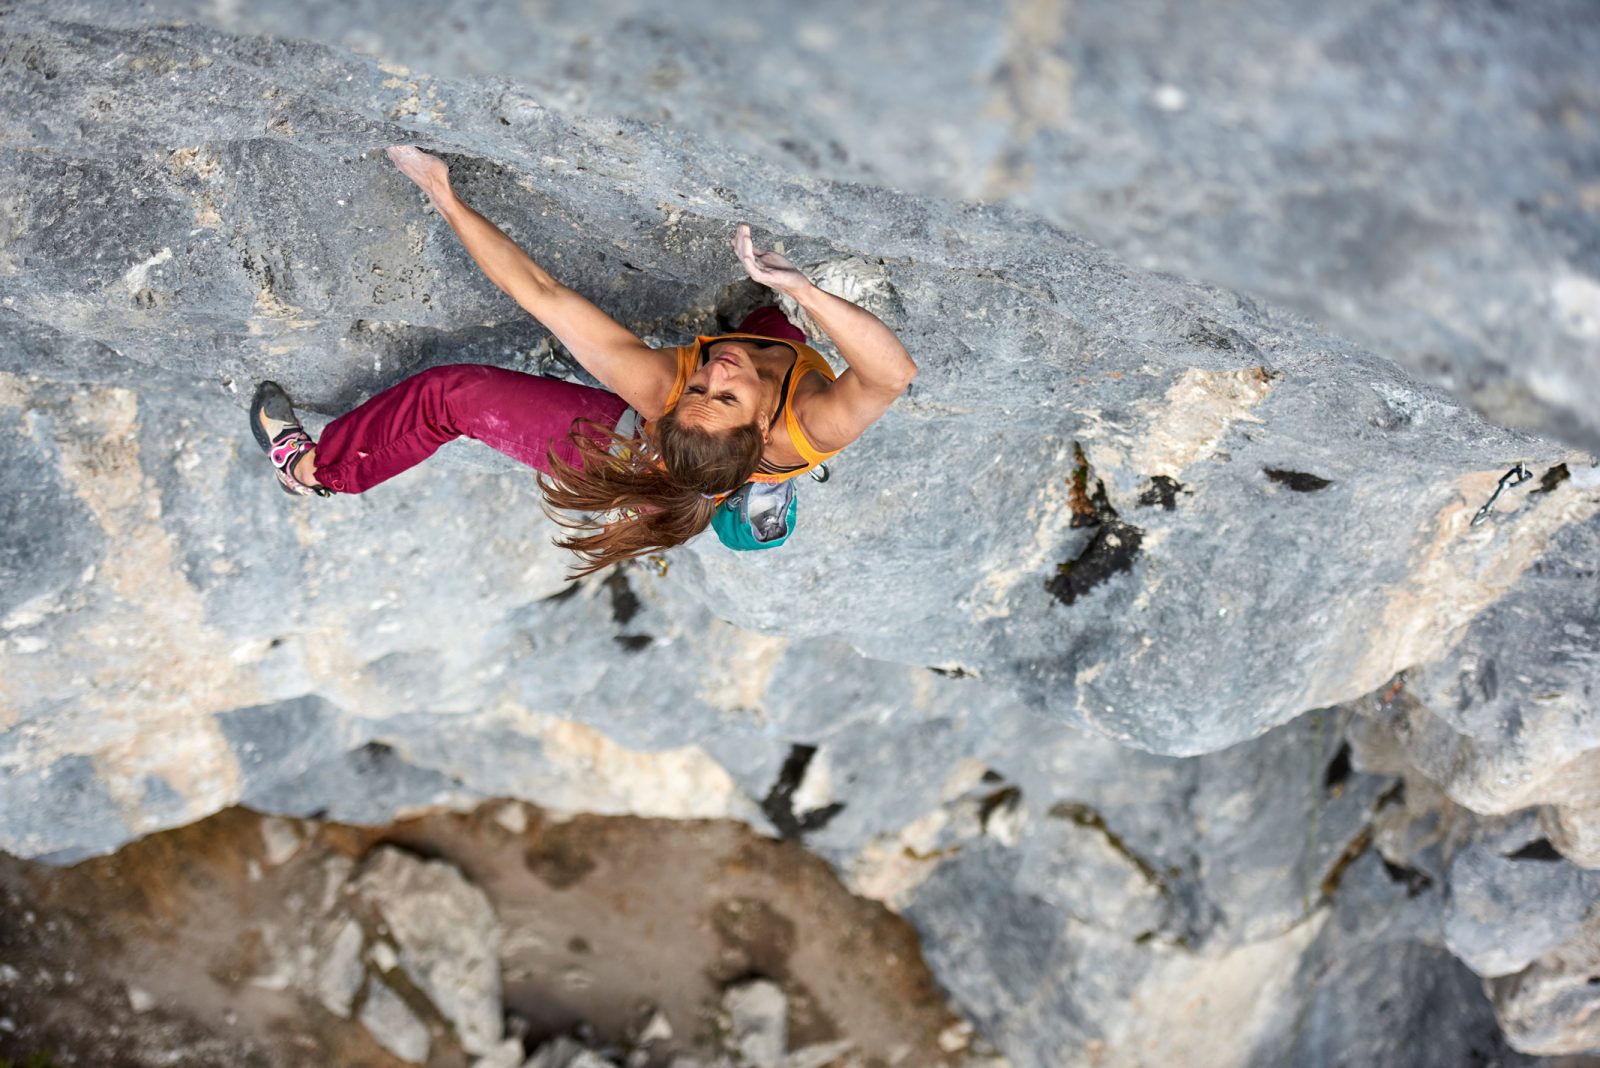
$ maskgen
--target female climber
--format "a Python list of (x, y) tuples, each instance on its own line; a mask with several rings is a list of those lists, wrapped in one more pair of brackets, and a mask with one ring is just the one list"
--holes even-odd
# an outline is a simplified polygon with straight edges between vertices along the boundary
[(468, 436), (542, 472), (538, 480), (550, 507), (577, 514), (556, 517), (570, 534), (558, 543), (582, 558), (574, 576), (683, 543), (710, 525), (722, 499), (749, 484), (780, 484), (819, 465), (862, 434), (903, 393), (916, 374), (914, 362), (890, 329), (868, 311), (816, 287), (784, 256), (755, 248), (747, 226), (739, 225), (732, 245), (751, 279), (791, 297), (833, 341), (849, 367), (838, 377), (775, 307), (757, 309), (732, 335), (706, 336), (677, 349), (653, 349), (577, 293), (556, 281), (501, 231), (455, 196), (445, 162), (410, 145), (387, 150), (395, 166), (424, 192), (486, 276), (552, 333), (607, 390), (481, 365), (439, 366), (410, 377), (328, 424), (318, 442), (302, 429), (283, 390), (269, 381), (258, 386), (251, 410), (252, 429), (287, 492), (304, 495), (359, 494), (413, 466), (456, 437)]

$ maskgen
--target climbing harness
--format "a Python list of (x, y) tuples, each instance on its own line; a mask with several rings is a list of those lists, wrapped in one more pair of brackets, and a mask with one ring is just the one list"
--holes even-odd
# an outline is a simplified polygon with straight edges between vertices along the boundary
[(1507, 488), (1515, 488), (1530, 480), (1533, 476), (1523, 463), (1519, 462), (1501, 477), (1495, 490), (1471, 520), (1470, 526), (1478, 526), (1492, 514), (1495, 502)]

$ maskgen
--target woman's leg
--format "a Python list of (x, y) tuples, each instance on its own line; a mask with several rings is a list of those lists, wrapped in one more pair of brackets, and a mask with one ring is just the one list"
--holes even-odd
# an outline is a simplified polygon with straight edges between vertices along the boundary
[(734, 332), (743, 334), (791, 340), (807, 343), (806, 335), (789, 321), (779, 308), (772, 306), (764, 306), (754, 310), (744, 318)]
[(483, 365), (451, 365), (432, 368), (402, 381), (328, 424), (300, 477), (341, 493), (360, 493), (420, 463), (447, 442), (461, 436), (471, 437), (528, 466), (547, 472), (547, 454), (552, 445), (566, 462), (577, 463), (577, 449), (568, 438), (575, 420), (584, 419), (610, 429), (628, 408), (623, 399), (605, 390)]

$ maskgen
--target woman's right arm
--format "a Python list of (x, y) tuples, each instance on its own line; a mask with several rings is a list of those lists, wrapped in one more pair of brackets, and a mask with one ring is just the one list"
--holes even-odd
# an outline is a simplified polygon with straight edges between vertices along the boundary
[(918, 372), (913, 359), (891, 329), (868, 310), (815, 286), (782, 254), (755, 249), (748, 225), (739, 225), (734, 241), (735, 251), (753, 280), (791, 296), (833, 342), (849, 368), (824, 389), (797, 402), (795, 413), (812, 445), (825, 452), (839, 449), (855, 440), (905, 392)]
[(499, 229), (460, 200), (450, 186), (446, 163), (411, 146), (395, 146), (388, 150), (389, 157), (403, 174), (417, 184), (427, 195), (484, 274), (557, 337), (584, 368), (648, 419), (660, 417), (676, 377), (676, 362), (672, 352), (652, 349), (578, 293), (558, 282)]

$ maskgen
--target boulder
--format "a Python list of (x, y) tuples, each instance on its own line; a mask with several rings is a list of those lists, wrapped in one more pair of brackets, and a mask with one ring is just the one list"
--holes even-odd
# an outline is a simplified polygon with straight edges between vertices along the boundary
[(400, 1060), (418, 1064), (426, 1063), (431, 1046), (431, 1038), (428, 1027), (393, 989), (380, 979), (374, 978), (366, 982), (364, 999), (357, 1018), (378, 1043)]
[(770, 980), (755, 979), (730, 987), (724, 994), (721, 1006), (729, 1021), (729, 1042), (742, 1068), (782, 1068), (788, 1048), (788, 999), (780, 986)]
[(1600, 1044), (1600, 984), (1592, 980), (1600, 968), (1600, 911), (1590, 916), (1578, 936), (1568, 943), (1544, 955), (1516, 974), (1492, 980), (1488, 985), (1500, 1022), (1512, 1046), (1526, 1053), (1550, 1056), (1592, 1053)]
[(381, 846), (364, 863), (351, 884), (357, 896), (381, 918), (383, 938), (390, 943), (407, 978), (453, 1026), (463, 1049), (470, 1054), (487, 1055), (502, 1039), (499, 967), (500, 926), (487, 897), (451, 864), (423, 860), (394, 847)]

